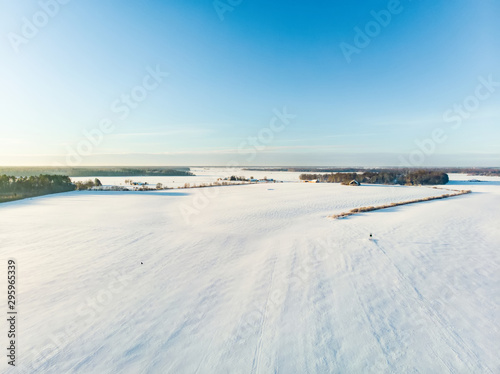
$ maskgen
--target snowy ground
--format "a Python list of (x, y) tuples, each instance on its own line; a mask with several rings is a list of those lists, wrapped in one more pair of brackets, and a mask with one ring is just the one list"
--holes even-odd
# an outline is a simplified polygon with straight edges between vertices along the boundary
[[(145, 192), (74, 192), (0, 204), (0, 259), (6, 269), (6, 258), (15, 257), (19, 264), (19, 317), (18, 368), (8, 371), (5, 355), (0, 362), (0, 372), (98, 373), (499, 373), (500, 237), (500, 178), (478, 178), (489, 183), (465, 183), (470, 177), (456, 175), (449, 187), (473, 189), (473, 194), (356, 215), (342, 220), (327, 219), (329, 215), (359, 206), (376, 205), (443, 193), (429, 188), (373, 186), (351, 187), (329, 184), (288, 183)], [(1, 277), (0, 288), (6, 290), (5, 277)]]
[[(291, 181), (295, 182), (299, 181), (300, 172), (279, 172), (257, 171), (250, 171), (239, 168), (212, 168), (191, 168), (192, 176), (150, 176), (146, 177), (142, 176), (120, 177), (97, 177), (104, 185), (121, 185), (125, 186), (125, 180), (132, 180), (136, 182), (146, 182), (153, 187), (158, 183), (162, 183), (165, 187), (174, 188), (182, 186), (186, 183), (194, 184), (198, 185), (204, 183), (209, 184), (217, 181), (218, 178), (225, 178), (233, 175), (259, 179), (267, 178), (287, 182)], [(72, 177), (72, 182), (92, 180), (96, 177)]]

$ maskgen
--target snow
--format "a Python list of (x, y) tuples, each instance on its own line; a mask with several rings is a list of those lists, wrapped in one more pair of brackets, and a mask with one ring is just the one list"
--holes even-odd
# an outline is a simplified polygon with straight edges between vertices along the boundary
[[(474, 190), (473, 194), (360, 214), (338, 221), (326, 216), (357, 207), (439, 195), (444, 191), (422, 187), (374, 186), (349, 187), (335, 184), (284, 183), (143, 192), (72, 192), (0, 204), (0, 256), (4, 267), (11, 256), (19, 262), (18, 368), (9, 371), (5, 356), (0, 365), (1, 372), (80, 373), (401, 373), (500, 373), (499, 342), (500, 178), (477, 177), (482, 183), (466, 182), (474, 177), (453, 174), (449, 188)], [(7, 289), (4, 276), (0, 288)]]
[(199, 185), (203, 183), (208, 184), (216, 182), (218, 178), (225, 178), (233, 176), (243, 176), (247, 178), (253, 177), (259, 179), (267, 178), (287, 182), (294, 182), (299, 181), (300, 172), (272, 172), (263, 170), (255, 171), (245, 170), (241, 168), (234, 168), (221, 167), (217, 168), (191, 168), (190, 171), (196, 175), (190, 176), (140, 176), (118, 177), (72, 177), (72, 182), (92, 180), (97, 178), (105, 185), (121, 185), (125, 186), (125, 180), (131, 180), (137, 182), (147, 182), (152, 188), (158, 183), (162, 183), (164, 187), (173, 188), (180, 187), (187, 183)]

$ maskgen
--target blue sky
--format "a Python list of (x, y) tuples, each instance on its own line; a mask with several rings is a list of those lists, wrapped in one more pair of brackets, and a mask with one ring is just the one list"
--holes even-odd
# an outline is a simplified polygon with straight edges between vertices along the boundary
[[(63, 1), (17, 2), (0, 0), (0, 131), (0, 165), (333, 165), (397, 166), (401, 165), (500, 166), (500, 83), (500, 22), (500, 2), (491, 0), (427, 1), (276, 1), (250, 0), (193, 1)], [(286, 123), (276, 121), (276, 112), (289, 113)], [(113, 122), (104, 134), (99, 126), (102, 120)], [(150, 76), (154, 70), (162, 72), (157, 80)], [(128, 106), (128, 115), (115, 109)], [(441, 131), (439, 141), (432, 138), (436, 131)], [(345, 55), (346, 46), (357, 53)], [(84, 134), (95, 134), (93, 141)], [(133, 97), (126, 102), (122, 95)]]

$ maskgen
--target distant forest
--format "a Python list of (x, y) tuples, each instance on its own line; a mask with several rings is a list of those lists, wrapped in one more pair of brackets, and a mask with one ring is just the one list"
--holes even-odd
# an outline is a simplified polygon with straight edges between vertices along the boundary
[(189, 168), (155, 167), (0, 167), (0, 174), (3, 174), (19, 176), (36, 176), (42, 174), (62, 175), (72, 177), (88, 177), (123, 176), (190, 176), (194, 175)]
[(390, 171), (378, 172), (350, 173), (308, 174), (301, 174), (299, 178), (302, 180), (318, 180), (322, 182), (348, 184), (354, 180), (358, 181), (359, 183), (378, 184), (418, 185), (437, 185), (446, 184), (449, 182), (449, 178), (447, 174), (442, 172), (425, 170), (418, 170), (414, 171)]
[[(323, 168), (317, 167), (297, 167), (275, 168), (246, 168), (243, 170), (254, 171), (283, 172), (292, 172), (313, 173), (317, 174), (324, 173), (356, 173), (373, 172), (377, 173), (388, 172), (395, 172), (401, 170), (400, 168), (371, 168), (349, 167), (344, 168), (340, 167)], [(476, 168), (462, 168), (452, 167), (446, 168), (435, 168), (405, 169), (405, 172), (414, 172), (420, 170), (424, 170), (445, 173), (461, 173), (470, 175), (487, 176), (500, 176), (500, 168), (484, 168), (480, 167)]]
[(16, 200), (24, 198), (74, 190), (75, 186), (68, 176), (54, 175), (43, 175), (24, 177), (19, 177), (3, 175), (0, 175), (0, 202)]

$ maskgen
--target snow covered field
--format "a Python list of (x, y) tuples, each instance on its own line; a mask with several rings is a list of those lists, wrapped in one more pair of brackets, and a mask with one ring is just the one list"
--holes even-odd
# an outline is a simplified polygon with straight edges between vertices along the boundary
[[(474, 190), (473, 194), (356, 215), (340, 221), (325, 216), (357, 207), (438, 195), (444, 192), (423, 187), (375, 186), (347, 187), (334, 184), (285, 183), (147, 192), (74, 192), (0, 204), (0, 258), (5, 270), (7, 258), (14, 257), (19, 265), (18, 368), (9, 371), (5, 356), (1, 359), (0, 372), (88, 373), (499, 373), (500, 237), (500, 178), (476, 177), (489, 183), (466, 183), (471, 177), (453, 174), (449, 188)], [(6, 291), (6, 279), (2, 276), (0, 287)]]
[[(151, 176), (113, 177), (97, 177), (105, 185), (121, 185), (125, 186), (125, 180), (129, 179), (138, 182), (146, 182), (150, 185), (154, 186), (158, 183), (162, 183), (165, 187), (174, 188), (182, 186), (186, 183), (194, 184), (198, 185), (204, 183), (210, 184), (217, 181), (218, 178), (225, 178), (233, 175), (238, 176), (243, 176), (247, 178), (253, 177), (257, 179), (269, 178), (287, 182), (291, 181), (295, 182), (299, 181), (300, 172), (276, 172), (243, 170), (242, 168), (219, 168), (212, 167), (208, 168), (191, 168), (192, 176)], [(81, 181), (87, 181), (96, 177), (72, 177), (72, 182)]]

